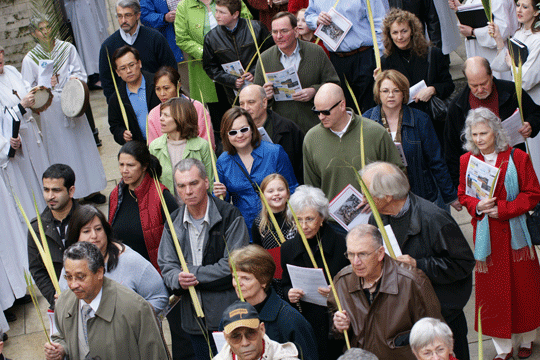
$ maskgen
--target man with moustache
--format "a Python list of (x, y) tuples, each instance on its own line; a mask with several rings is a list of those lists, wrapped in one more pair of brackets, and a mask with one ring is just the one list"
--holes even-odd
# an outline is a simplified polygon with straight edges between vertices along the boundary
[[(40, 215), (45, 235), (47, 241), (57, 278), (59, 277), (63, 266), (63, 261), (62, 257), (65, 249), (65, 244), (68, 224), (74, 211), (80, 205), (72, 198), (75, 191), (75, 174), (71, 168), (67, 165), (61, 164), (55, 164), (47, 168), (42, 177), (43, 187), (43, 195), (47, 204), (47, 208)], [(34, 280), (39, 290), (49, 303), (51, 309), (54, 309), (56, 291), (46, 269), (42, 258), (39, 252), (32, 236), (29, 231), (28, 236), (28, 253), (29, 269)], [(39, 230), (37, 218), (32, 220), (31, 224), (35, 233), (39, 236)]]

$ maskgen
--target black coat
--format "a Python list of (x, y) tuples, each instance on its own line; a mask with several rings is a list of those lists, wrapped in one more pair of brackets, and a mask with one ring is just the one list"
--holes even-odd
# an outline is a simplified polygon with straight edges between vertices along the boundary
[[(463, 143), (461, 134), (465, 124), (465, 120), (470, 108), (469, 99), (470, 89), (467, 85), (452, 101), (448, 108), (448, 114), (444, 131), (444, 142), (445, 156), (447, 164), (453, 184), (457, 188), (459, 184), (460, 166), (460, 157), (466, 152), (463, 148)], [(518, 107), (518, 105), (514, 83), (510, 81), (494, 79), (493, 80), (498, 93), (499, 107), (499, 113), (500, 117), (503, 121), (513, 114)], [(524, 121), (529, 122), (532, 128), (532, 132), (531, 137), (535, 137), (540, 130), (540, 108), (524, 90), (522, 93), (522, 100)], [(515, 146), (525, 151), (524, 143)]]
[[(441, 209), (434, 204), (409, 192), (410, 208), (403, 216), (410, 216), (407, 234), (396, 234), (402, 253), (409, 255), (416, 260), (418, 269), (422, 270), (429, 278), (441, 304), (441, 313), (445, 318), (454, 310), (461, 310), (469, 300), (472, 290), (472, 274), (475, 264), (474, 256), (466, 240), (457, 223), (447, 211)], [(388, 215), (381, 215), (384, 225), (390, 224), (396, 233), (397, 228), (394, 224), (399, 220)], [(371, 215), (369, 223), (376, 225), (374, 218)]]
[(427, 31), (430, 41), (439, 48), (442, 48), (441, 29), (439, 20), (433, 0), (389, 0), (389, 6), (392, 8), (399, 8), (410, 12), (417, 16), (424, 27)]
[[(124, 131), (127, 130), (123, 119), (116, 92), (109, 98), (108, 115), (108, 120), (111, 132), (116, 142), (121, 145), (126, 144), (123, 135)], [(141, 130), (139, 126), (135, 112), (128, 97), (126, 89), (126, 83), (121, 80), (117, 84), (120, 95), (124, 105), (128, 121), (130, 131), (132, 132), (132, 140), (145, 141)], [(146, 96), (148, 112), (161, 103), (155, 91), (154, 87), (153, 74), (142, 70), (142, 74), (144, 77), (146, 84)]]

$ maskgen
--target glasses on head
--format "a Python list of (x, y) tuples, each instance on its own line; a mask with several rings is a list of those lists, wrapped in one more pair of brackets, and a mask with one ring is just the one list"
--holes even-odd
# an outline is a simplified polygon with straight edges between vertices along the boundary
[(258, 329), (248, 329), (244, 331), (237, 331), (232, 333), (229, 338), (229, 341), (234, 344), (238, 344), (242, 342), (243, 337), (245, 337), (248, 341), (252, 341), (256, 340), (258, 335), (259, 331)]
[(380, 92), (381, 94), (388, 95), (391, 93), (394, 95), (397, 95), (401, 93), (401, 90), (397, 89), (390, 90), (388, 89), (381, 89)]
[(64, 279), (69, 282), (73, 281), (73, 280), (81, 282), (85, 280), (86, 276), (87, 275), (78, 275), (74, 276), (70, 275), (64, 275)]
[(130, 19), (136, 15), (133, 13), (127, 13), (125, 14), (118, 14), (115, 16), (119, 19), (124, 19), (122, 18), (129, 19)]
[(132, 62), (128, 64), (118, 68), (118, 71), (123, 72), (125, 72), (127, 69), (132, 70), (134, 69), (137, 64), (137, 62)]
[(326, 110), (317, 110), (315, 106), (312, 109), (313, 113), (318, 116), (321, 114), (326, 115), (324, 116), (329, 116), (332, 110), (339, 105), (342, 101), (343, 100), (340, 100), (334, 105), (330, 108)]
[(242, 128), (238, 130), (230, 130), (228, 133), (228, 135), (232, 137), (236, 136), (239, 132), (242, 133), (247, 133), (250, 129), (250, 127), (248, 126), (243, 128)]
[(298, 218), (298, 221), (300, 225), (307, 224), (307, 225), (311, 225), (318, 219), (315, 217), (308, 217), (306, 218)]
[(347, 251), (344, 254), (347, 259), (352, 262), (356, 257), (362, 261), (363, 262), (368, 259), (370, 255), (371, 255), (380, 249), (380, 247), (376, 249), (369, 253), (363, 252), (359, 253), (355, 253)]

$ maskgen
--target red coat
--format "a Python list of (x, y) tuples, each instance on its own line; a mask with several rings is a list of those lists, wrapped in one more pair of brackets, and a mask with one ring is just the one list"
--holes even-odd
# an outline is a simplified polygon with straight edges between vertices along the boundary
[(271, 25), (273, 16), (277, 14), (278, 12), (287, 11), (287, 4), (277, 5), (273, 4), (271, 8), (268, 5), (268, 0), (246, 0), (255, 9), (259, 10), (259, 21), (266, 26), (269, 31), (271, 31)]
[(308, 8), (309, 2), (309, 0), (289, 0), (288, 5), (288, 11), (292, 13), (292, 14), (296, 16), (297, 12), (303, 8)]
[[(493, 196), (497, 198), (498, 213), (499, 219), (489, 218), (491, 245), (491, 254), (493, 265), (488, 266), (488, 273), (476, 273), (476, 304), (475, 329), (477, 329), (478, 309), (482, 306), (481, 314), (483, 335), (508, 339), (513, 334), (531, 331), (540, 326), (540, 268), (537, 257), (533, 260), (525, 260), (514, 262), (512, 255), (509, 219), (525, 213), (533, 208), (540, 200), (540, 185), (536, 176), (529, 156), (517, 148), (514, 153), (514, 162), (517, 170), (520, 192), (514, 201), (508, 202), (504, 181), (511, 150), (511, 148), (498, 154), (495, 167), (501, 167), (497, 184)], [(472, 154), (468, 152), (460, 157), (460, 183), (458, 189), (459, 202), (471, 213), (475, 237), (477, 223), (483, 216), (476, 215), (476, 207), (479, 200), (465, 194), (465, 176), (469, 159)], [(481, 154), (477, 158), (484, 160)]]

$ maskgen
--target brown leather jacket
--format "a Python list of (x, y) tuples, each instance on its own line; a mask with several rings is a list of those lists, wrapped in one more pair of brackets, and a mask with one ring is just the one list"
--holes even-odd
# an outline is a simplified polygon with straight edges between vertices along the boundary
[[(416, 360), (408, 343), (408, 334), (415, 322), (424, 317), (434, 317), (442, 320), (439, 301), (429, 280), (424, 273), (405, 264), (394, 260), (386, 255), (383, 261), (383, 273), (378, 293), (370, 307), (361, 286), (360, 279), (353, 271), (350, 265), (341, 270), (334, 278), (335, 286), (342, 306), (349, 316), (351, 321), (348, 333), (351, 342), (351, 346), (365, 349), (377, 355), (379, 359), (385, 359)], [(329, 309), (334, 313), (337, 309), (335, 300), (331, 291), (328, 301)], [(405, 337), (407, 346), (395, 346), (395, 340)]]

